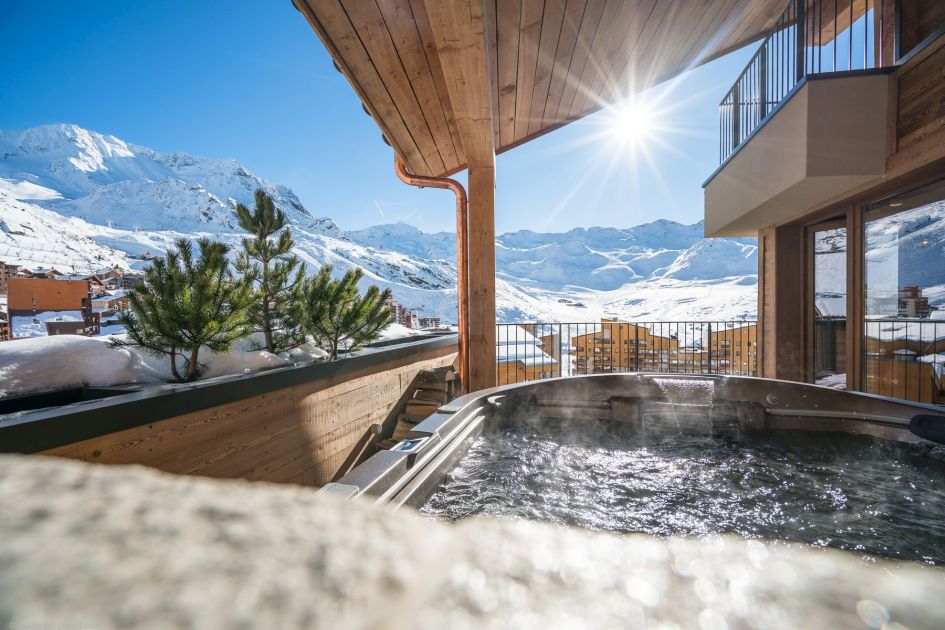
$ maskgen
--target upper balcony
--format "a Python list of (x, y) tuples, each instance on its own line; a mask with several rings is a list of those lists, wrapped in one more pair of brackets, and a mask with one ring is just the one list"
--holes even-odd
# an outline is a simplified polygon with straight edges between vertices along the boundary
[(894, 64), (895, 1), (891, 0), (791, 0), (771, 31), (720, 103), (720, 166), (705, 184), (706, 235), (716, 236), (754, 236), (760, 228), (788, 220), (815, 205), (885, 173), (887, 132), (888, 68)]

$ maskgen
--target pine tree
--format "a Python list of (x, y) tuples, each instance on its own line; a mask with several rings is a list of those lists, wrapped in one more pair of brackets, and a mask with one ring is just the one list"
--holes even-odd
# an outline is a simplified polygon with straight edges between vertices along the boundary
[(303, 327), (307, 333), (311, 334), (317, 343), (330, 354), (330, 359), (337, 359), (340, 348), (351, 352), (378, 338), (380, 330), (391, 322), (390, 310), (385, 303), (390, 294), (389, 290), (382, 291), (375, 285), (371, 285), (363, 296), (356, 287), (363, 275), (363, 269), (348, 270), (341, 279), (332, 279), (332, 265), (324, 265), (317, 274), (308, 280), (305, 287)]
[[(132, 289), (129, 295), (130, 311), (119, 315), (119, 322), (126, 328), (126, 339), (115, 339), (111, 342), (114, 347), (132, 346), (138, 347), (155, 356), (168, 358), (173, 376), (179, 382), (194, 381), (199, 375), (198, 352), (202, 346), (217, 353), (229, 350), (232, 342), (249, 334), (252, 329), (246, 312), (253, 296), (248, 281), (234, 279), (226, 256), (230, 248), (225, 244), (201, 238), (197, 243), (199, 258), (195, 257), (193, 244), (185, 239), (178, 239), (165, 258), (155, 258), (144, 274), (143, 282)], [(177, 364), (179, 358), (183, 359), (185, 372), (182, 376)]]
[(240, 226), (253, 236), (243, 239), (244, 251), (239, 253), (235, 268), (254, 285), (254, 298), (250, 313), (254, 324), (264, 335), (266, 350), (275, 353), (291, 349), (304, 342), (304, 335), (301, 330), (301, 293), (305, 275), (305, 267), (298, 257), (290, 253), (294, 245), (289, 228), (285, 227), (286, 219), (284, 212), (276, 208), (272, 198), (260, 188), (255, 194), (255, 208), (251, 211), (242, 204), (237, 204), (236, 215)]

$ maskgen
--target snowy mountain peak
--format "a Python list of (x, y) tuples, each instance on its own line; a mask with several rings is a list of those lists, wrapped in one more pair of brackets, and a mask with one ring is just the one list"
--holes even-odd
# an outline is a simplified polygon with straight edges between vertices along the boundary
[(266, 190), (286, 213), (291, 224), (339, 233), (329, 218), (317, 224), (293, 192), (286, 187), (262, 180), (235, 159), (208, 159), (180, 152), (164, 153), (70, 124), (40, 126), (21, 132), (0, 132), (0, 176), (17, 184), (24, 182), (58, 192), (63, 199), (45, 201), (44, 206), (63, 215), (128, 229), (214, 232), (234, 229), (233, 211), (238, 202), (251, 206), (256, 189)]
[(133, 153), (125, 142), (115, 137), (88, 130), (73, 124), (52, 124), (34, 127), (21, 132), (0, 131), (0, 154), (6, 159), (19, 156), (26, 157), (55, 153), (57, 157), (73, 157), (76, 161), (76, 167), (87, 171), (104, 166), (104, 158), (119, 157), (133, 157)]
[[(430, 234), (402, 222), (345, 232), (329, 218), (314, 218), (290, 189), (261, 178), (235, 159), (210, 159), (182, 152), (165, 153), (73, 125), (46, 125), (21, 132), (0, 131), (0, 261), (30, 266), (55, 266), (79, 273), (114, 265), (139, 268), (148, 264), (146, 254), (161, 255), (175, 238), (208, 235), (238, 248), (243, 235), (233, 215), (237, 203), (253, 206), (255, 190), (263, 188), (287, 215), (299, 255), (311, 273), (323, 263), (333, 263), (337, 274), (356, 266), (365, 269), (364, 285), (374, 283), (392, 290), (397, 301), (408, 307), (455, 322), (456, 235), (448, 232)], [(561, 234), (524, 230), (497, 236), (496, 295), (499, 321), (593, 321), (604, 314), (624, 317), (735, 318), (753, 314), (755, 303), (752, 284), (756, 267), (756, 249), (749, 239), (705, 240), (702, 222), (691, 225), (661, 219), (629, 228), (602, 227), (578, 228)]]

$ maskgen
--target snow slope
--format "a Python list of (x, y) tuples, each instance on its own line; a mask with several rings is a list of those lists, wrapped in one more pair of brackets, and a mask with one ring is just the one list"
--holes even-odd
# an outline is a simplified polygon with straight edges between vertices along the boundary
[[(0, 260), (26, 265), (67, 267), (69, 271), (89, 271), (108, 266), (143, 267), (142, 253), (161, 254), (176, 237), (210, 236), (238, 246), (241, 236), (232, 214), (237, 201), (251, 206), (255, 189), (263, 187), (286, 213), (297, 244), (296, 251), (311, 270), (330, 262), (339, 273), (356, 265), (366, 270), (364, 284), (375, 283), (392, 290), (397, 300), (408, 307), (455, 322), (455, 235), (445, 232), (429, 234), (403, 223), (344, 232), (331, 219), (312, 216), (291, 190), (258, 177), (233, 159), (206, 159), (181, 153), (163, 153), (73, 125), (47, 125), (20, 132), (0, 131)], [(578, 229), (563, 233), (514, 232), (497, 236), (497, 308), (500, 321), (531, 320), (593, 321), (603, 316), (661, 319), (746, 318), (755, 316), (756, 249), (752, 239), (703, 239), (703, 224), (684, 225), (671, 221), (659, 220), (635, 227)]]

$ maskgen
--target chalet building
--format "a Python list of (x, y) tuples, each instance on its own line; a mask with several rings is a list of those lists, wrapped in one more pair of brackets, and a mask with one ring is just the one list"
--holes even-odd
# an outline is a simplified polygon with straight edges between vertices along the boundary
[(131, 270), (121, 275), (118, 284), (118, 288), (125, 289), (130, 289), (144, 282), (144, 273), (139, 271)]
[[(79, 334), (94, 335), (99, 333), (99, 319), (93, 311), (91, 285), (89, 279), (72, 279), (62, 280), (50, 278), (9, 278), (7, 305), (10, 339), (41, 334), (48, 329), (45, 321), (79, 321), (80, 325), (69, 324), (66, 328), (79, 331)], [(29, 334), (24, 334), (20, 327), (30, 328)]]
[(572, 374), (588, 374), (643, 371), (695, 373), (712, 372), (739, 375), (754, 375), (757, 365), (757, 326), (753, 324), (721, 323), (700, 325), (696, 328), (687, 328), (685, 323), (671, 326), (667, 323), (641, 324), (603, 319), (598, 330), (570, 337), (570, 355), (572, 363)]
[(535, 336), (534, 325), (504, 325), (499, 327), (497, 338), (496, 384), (501, 385), (522, 382), (528, 380), (537, 380), (561, 375), (559, 361), (545, 348), (542, 340)]
[(572, 337), (570, 341), (572, 368), (572, 374), (585, 374), (634, 371), (665, 371), (676, 360), (680, 344), (678, 338), (671, 337), (668, 332), (664, 335), (646, 325), (603, 319), (600, 325), (600, 330)]
[(922, 289), (914, 285), (910, 286), (900, 287), (898, 295), (898, 313), (899, 317), (911, 317), (928, 318), (931, 314), (931, 310), (928, 298), (922, 295)]
[(99, 294), (106, 291), (108, 288), (106, 280), (96, 274), (89, 274), (85, 275), (79, 274), (59, 274), (51, 276), (47, 276), (60, 281), (88, 281), (90, 289), (93, 294)]
[(99, 312), (108, 313), (127, 311), (130, 309), (130, 301), (126, 291), (122, 290), (113, 290), (104, 292), (91, 297), (92, 308)]
[(0, 261), (0, 295), (7, 295), (7, 280), (11, 277), (16, 277), (20, 275), (21, 271), (19, 266), (10, 264)]
[(69, 275), (53, 267), (48, 268), (44, 267), (37, 267), (35, 268), (24, 268), (24, 277), (42, 279), (53, 279), (59, 277), (66, 277)]
[(390, 295), (385, 303), (390, 310), (392, 321), (396, 323), (412, 329), (417, 329), (425, 327), (421, 323), (421, 319), (418, 312), (410, 310), (399, 303)]
[[(755, 0), (751, 2), (660, 0), (653, 2), (483, 2), (476, 0), (411, 2), (408, 12), (395, 2), (353, 3), (350, 8), (334, 0), (293, 0), (300, 14), (307, 20), (393, 151), (395, 174), (408, 185), (454, 191), (457, 227), (459, 371), (471, 391), (495, 385), (497, 356), (495, 214), (514, 211), (512, 207), (497, 207), (495, 189), (503, 184), (495, 169), (495, 158), (564, 125), (621, 102), (636, 93), (788, 27), (778, 21), (789, 0)], [(448, 178), (465, 169), (467, 186)]]
[(720, 104), (720, 165), (704, 185), (706, 236), (757, 236), (759, 240), (758, 363), (760, 376), (819, 383), (924, 402), (945, 402), (939, 341), (945, 330), (923, 293), (945, 283), (945, 242), (924, 228), (945, 214), (945, 12), (942, 0), (884, 0), (836, 3), (826, 0), (791, 0), (759, 49)]
[(8, 315), (4, 312), (0, 312), (0, 341), (5, 341), (9, 339), (9, 334)]
[(427, 330), (428, 329), (436, 329), (440, 328), (440, 324), (441, 320), (439, 317), (419, 317), (418, 322), (419, 328)]
[(757, 324), (747, 324), (745, 325), (719, 326), (710, 333), (710, 340), (706, 359), (711, 371), (715, 371), (732, 374), (751, 375), (756, 374), (758, 349), (757, 340)]
[[(449, 188), (457, 194), (460, 366), (473, 390), (493, 385), (497, 349), (495, 323), (495, 213), (510, 211), (495, 205), (495, 157), (703, 62), (753, 42), (758, 50), (720, 103), (720, 165), (705, 184), (706, 235), (759, 237), (759, 325), (752, 341), (717, 335), (718, 348), (700, 346), (649, 339), (635, 342), (632, 362), (623, 335), (633, 329), (616, 327), (619, 340), (593, 336), (576, 344), (585, 350), (571, 354), (580, 370), (620, 369), (628, 364), (652, 367), (682, 359), (745, 368), (757, 364), (760, 375), (874, 391), (880, 360), (866, 353), (866, 338), (886, 320), (909, 316), (934, 321), (933, 299), (926, 319), (922, 300), (907, 298), (900, 314), (899, 289), (914, 287), (931, 297), (930, 287), (945, 284), (942, 241), (923, 233), (921, 219), (942, 210), (945, 199), (945, 2), (938, 0), (758, 0), (751, 2), (574, 3), (576, 11), (547, 3), (412, 2), (409, 16), (384, 1), (349, 16), (336, 2), (295, 1), (296, 7), (309, 22), (394, 151), (397, 176), (412, 186)], [(447, 176), (467, 170), (468, 191)], [(827, 296), (838, 306), (825, 315), (816, 306)]]

